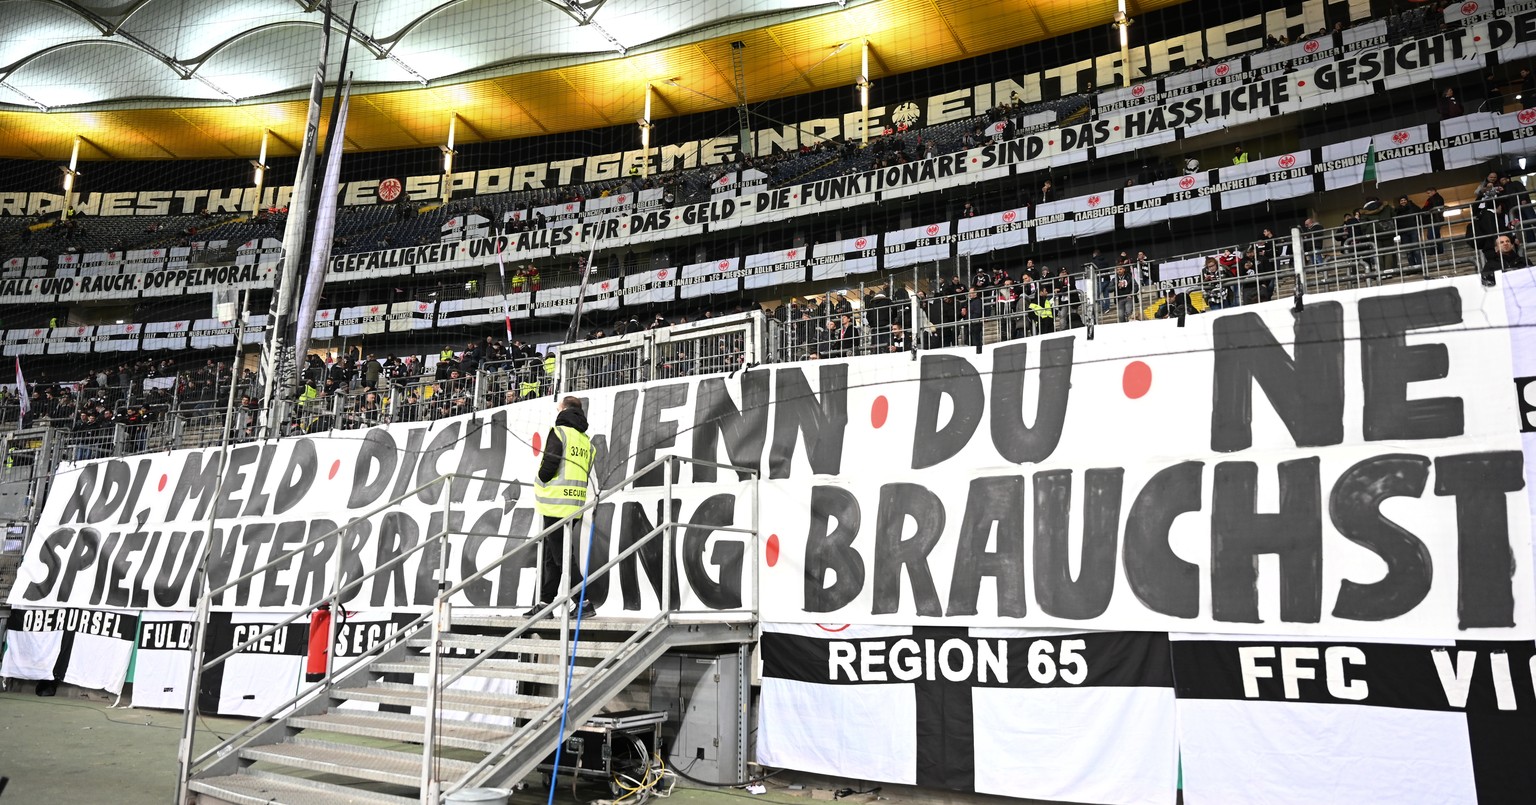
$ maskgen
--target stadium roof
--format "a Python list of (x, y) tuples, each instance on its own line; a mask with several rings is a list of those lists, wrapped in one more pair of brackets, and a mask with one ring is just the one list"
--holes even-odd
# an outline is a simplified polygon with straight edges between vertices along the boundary
[[(432, 146), (444, 142), (450, 117), (459, 115), (458, 141), (498, 140), (632, 123), (642, 115), (646, 84), (655, 86), (653, 119), (731, 107), (736, 99), (730, 43), (745, 42), (745, 89), (748, 102), (854, 85), (864, 40), (872, 45), (872, 77), (904, 73), (1108, 23), (1117, 9), (1115, 0), (849, 0), (846, 4), (814, 0), (358, 0), (351, 66), (357, 87), (348, 133), (350, 149), (377, 150)], [(272, 155), (292, 154), (302, 135), (304, 103), (318, 51), (323, 14), (315, 0), (9, 0), (0, 37), (0, 157), (66, 159), (76, 134), (87, 139), (84, 158), (194, 158), (255, 156), (264, 130), (273, 132)], [(1129, 4), (1132, 16), (1182, 0), (1137, 0)], [(338, 14), (349, 14), (352, 6), (337, 2)], [(332, 76), (341, 38), (332, 48)], [(1106, 50), (1115, 46), (1106, 27)]]

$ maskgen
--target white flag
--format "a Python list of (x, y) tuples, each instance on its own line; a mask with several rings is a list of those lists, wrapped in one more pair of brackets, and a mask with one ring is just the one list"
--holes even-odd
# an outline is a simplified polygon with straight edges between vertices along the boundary
[(25, 381), (19, 357), (17, 357), (15, 365), (16, 371), (16, 383), (18, 395), (20, 415), (23, 419), (29, 415), (30, 411), (30, 398), (28, 388)]

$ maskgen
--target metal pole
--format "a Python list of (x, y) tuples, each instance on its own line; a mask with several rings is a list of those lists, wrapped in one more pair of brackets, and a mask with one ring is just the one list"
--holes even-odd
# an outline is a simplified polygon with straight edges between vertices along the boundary
[(440, 492), (443, 499), (443, 526), (437, 537), (439, 541), (438, 595), (434, 598), (431, 625), (431, 636), (425, 717), (422, 767), (420, 789), (423, 803), (434, 805), (440, 800), (440, 783), (435, 774), (435, 744), (440, 706), (440, 689), (442, 634), (447, 631), (447, 607), (441, 593), (446, 589), (446, 548), (449, 523), (451, 483), (444, 482)]
[(761, 557), (760, 516), (760, 496), (761, 468), (753, 474), (752, 483), (751, 510), (753, 556), (754, 560), (751, 565), (752, 595), (752, 607), (755, 622), (760, 620), (760, 570), (758, 557)]
[(860, 93), (862, 113), (862, 136), (861, 147), (868, 147), (870, 122), (869, 115), (869, 93), (870, 87), (869, 68), (870, 46), (869, 40), (864, 40), (862, 48), (861, 71), (858, 82)]
[(675, 456), (669, 456), (664, 466), (665, 486), (664, 509), (662, 516), (664, 525), (663, 538), (664, 549), (661, 598), (662, 612), (671, 612), (673, 604), (670, 593), (672, 573), (673, 542), (675, 525), (671, 506), (674, 492), (675, 470), (676, 460)]
[(1305, 284), (1305, 258), (1303, 254), (1303, 239), (1299, 227), (1291, 227), (1292, 260), (1295, 277), (1294, 300), (1294, 309), (1299, 312), (1304, 306)]
[[(571, 554), (573, 523), (567, 518), (562, 529), (562, 545), (559, 595), (555, 597), (561, 611), (561, 654), (566, 664), (570, 664), (570, 622), (571, 608), (568, 603), (563, 605), (558, 603), (562, 597), (569, 601), (574, 600), (569, 597), (571, 568)], [(567, 673), (560, 673), (559, 699), (564, 700), (568, 694)], [(545, 534), (544, 539), (549, 539), (550, 535)], [(564, 736), (559, 737), (563, 742)]]
[[(190, 793), (189, 787), (198, 701), (198, 691), (201, 679), (203, 650), (206, 639), (206, 626), (211, 606), (211, 598), (206, 571), (212, 549), (218, 512), (217, 501), (221, 500), (230, 451), (229, 426), (232, 420), (235, 394), (238, 385), (232, 381), (226, 411), (226, 418), (220, 445), (218, 477), (212, 503), (209, 507), (209, 519), (196, 570), (193, 575), (194, 585), (202, 589), (195, 614), (192, 653), (189, 666), (182, 736), (178, 751), (178, 778), (177, 803), (185, 802)], [(244, 294), (241, 317), (241, 330), (249, 307), (249, 289)], [(236, 336), (236, 363), (243, 351), (243, 337)]]

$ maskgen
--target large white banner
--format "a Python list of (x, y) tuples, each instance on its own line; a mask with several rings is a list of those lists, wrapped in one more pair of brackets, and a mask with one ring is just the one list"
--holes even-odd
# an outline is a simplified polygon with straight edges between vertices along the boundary
[[(1297, 314), (1281, 304), (1191, 317), (1184, 328), (1139, 322), (1108, 326), (1091, 342), (1079, 332), (998, 344), (984, 352), (954, 351), (788, 365), (594, 392), (588, 402), (600, 489), (669, 452), (761, 469), (761, 613), (765, 621), (1478, 638), (1530, 638), (1536, 631), (1529, 510), (1505, 294), (1536, 310), (1536, 289), (1486, 289), (1469, 278), (1315, 297)], [(186, 451), (64, 466), (55, 481), (11, 599), (13, 606), (187, 607), (187, 573), (212, 520), (215, 539), (210, 577), (220, 583), (338, 525), (346, 535), (230, 592), (217, 605), (237, 609), (286, 608), (314, 599), (338, 570), (349, 579), (441, 531), (444, 501), (433, 487), (388, 513), (356, 518), (446, 471), (518, 479), (518, 486), (460, 478), (450, 493), (454, 529), (507, 535), (455, 541), (447, 575), (460, 579), (536, 530), (527, 483), (552, 409), (542, 400), (428, 424), (404, 424), (234, 447), (220, 488), (218, 451)], [(710, 528), (750, 522), (751, 488), (733, 475), (695, 466), (679, 474), (681, 528), (675, 554), (683, 601), (719, 609), (749, 601), (752, 546)], [(593, 517), (599, 558), (657, 523), (658, 488), (628, 489)], [(369, 608), (419, 606), (431, 598), (435, 551), (367, 584), (348, 600)], [(598, 601), (637, 610), (657, 605), (659, 553), (612, 597), (604, 586)], [(527, 567), (518, 565), (463, 596), (467, 606), (516, 606)]]

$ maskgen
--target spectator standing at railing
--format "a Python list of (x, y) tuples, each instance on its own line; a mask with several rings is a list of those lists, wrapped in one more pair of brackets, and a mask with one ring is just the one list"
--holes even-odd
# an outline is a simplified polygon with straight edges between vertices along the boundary
[(893, 322), (884, 339), (881, 351), (895, 353), (908, 351), (911, 347), (906, 333), (900, 322)]
[(1436, 255), (1444, 254), (1444, 246), (1442, 236), (1443, 214), (1446, 203), (1442, 195), (1433, 187), (1429, 187), (1422, 207), (1427, 238), (1435, 243)]
[(1127, 265), (1121, 265), (1116, 267), (1111, 283), (1119, 321), (1124, 322), (1138, 317), (1135, 304), (1137, 291), (1135, 280)]
[(375, 355), (370, 353), (367, 358), (363, 366), (363, 376), (364, 388), (372, 391), (378, 388), (383, 372), (383, 365), (377, 360)]
[(1134, 275), (1140, 287), (1148, 287), (1156, 284), (1159, 278), (1158, 265), (1147, 254), (1144, 250), (1138, 250), (1132, 263)]
[(967, 292), (965, 304), (961, 311), (961, 315), (966, 321), (966, 346), (981, 347), (983, 340), (983, 323), (986, 317), (985, 304), (981, 291), (973, 289)]
[(1482, 277), (1483, 285), (1491, 287), (1494, 283), (1494, 273), (1528, 267), (1529, 261), (1525, 256), (1521, 254), (1512, 236), (1508, 234), (1501, 234), (1496, 237), (1494, 249), (1485, 262)]
[(1423, 251), (1418, 245), (1420, 241), (1419, 229), (1423, 221), (1423, 210), (1404, 194), (1397, 199), (1395, 218), (1397, 228), (1398, 246), (1407, 254), (1410, 265), (1418, 267), (1423, 265)]
[(1362, 224), (1374, 241), (1379, 261), (1378, 269), (1382, 274), (1391, 275), (1395, 273), (1397, 267), (1396, 238), (1395, 211), (1393, 205), (1373, 196), (1368, 198), (1362, 208), (1361, 217)]
[(1010, 340), (1023, 335), (1017, 321), (1018, 303), (1017, 288), (1011, 278), (1005, 278), (996, 290), (994, 299), (995, 315), (1000, 319), (1001, 336), (1002, 340)]
[(1215, 258), (1207, 258), (1202, 269), (1201, 276), (1202, 290), (1206, 305), (1210, 309), (1217, 310), (1227, 308), (1228, 286), (1224, 270)]

